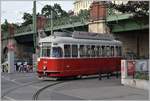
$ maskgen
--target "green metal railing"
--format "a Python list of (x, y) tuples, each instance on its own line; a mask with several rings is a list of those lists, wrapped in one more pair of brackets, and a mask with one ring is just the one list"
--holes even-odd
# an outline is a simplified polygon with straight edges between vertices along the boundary
[[(78, 24), (84, 24), (88, 22), (89, 21), (89, 17), (84, 16), (82, 17), (77, 16), (74, 16), (70, 17), (65, 17), (61, 18), (53, 19), (53, 29), (57, 28), (55, 29), (57, 29), (67, 26), (78, 26)], [(115, 14), (111, 15), (108, 15), (108, 17), (106, 19), (107, 22), (111, 22), (115, 21), (115, 22), (119, 20), (128, 19), (130, 18), (131, 14)], [(28, 33), (32, 31), (33, 31), (32, 26), (32, 24), (31, 24), (27, 26), (23, 26), (15, 30), (15, 34), (17, 35), (20, 34), (20, 35), (24, 33)], [(44, 29), (50, 30), (51, 26), (50, 20), (49, 18)], [(5, 33), (9, 33), (8, 32), (4, 32), (4, 33), (4, 37), (3, 38), (5, 37), (9, 34), (5, 34)]]
[(32, 31), (32, 24), (31, 24), (27, 26), (23, 26), (15, 30), (15, 34), (28, 32)]
[[(61, 18), (53, 19), (53, 27), (56, 27), (54, 28), (61, 26), (71, 25), (75, 23), (84, 23), (88, 21), (90, 19), (87, 17), (83, 17), (73, 16), (71, 17), (65, 17)], [(33, 31), (32, 24), (27, 25), (29, 26), (23, 26), (17, 29), (15, 29), (15, 34), (20, 34), (29, 32)], [(49, 19), (46, 24), (45, 28), (43, 29), (50, 29), (51, 26), (50, 23), (51, 25), (50, 20), (52, 19)], [(7, 33), (9, 32), (4, 32), (3, 38), (7, 38), (9, 34)]]

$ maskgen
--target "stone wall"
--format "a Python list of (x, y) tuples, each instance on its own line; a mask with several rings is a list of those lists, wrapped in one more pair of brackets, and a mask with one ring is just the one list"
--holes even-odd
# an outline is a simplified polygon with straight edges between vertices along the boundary
[[(145, 57), (145, 56), (147, 57), (149, 53), (149, 35), (148, 30), (145, 30), (141, 31), (130, 31), (126, 32), (114, 33), (114, 35), (116, 38), (117, 39), (121, 41), (122, 41), (123, 45), (123, 53), (130, 52), (134, 52), (137, 56), (138, 54), (138, 49), (139, 51), (139, 56)], [(139, 39), (136, 38), (139, 36)], [(139, 50), (138, 48), (139, 46)]]

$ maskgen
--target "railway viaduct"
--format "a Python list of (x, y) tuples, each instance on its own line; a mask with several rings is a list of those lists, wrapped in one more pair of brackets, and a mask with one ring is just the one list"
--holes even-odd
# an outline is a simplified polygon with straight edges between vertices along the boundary
[[(123, 42), (123, 49), (124, 53), (130, 52), (134, 53), (138, 56), (145, 58), (147, 58), (149, 53), (149, 19), (141, 18), (135, 18), (130, 14), (114, 14), (112, 15), (108, 15), (106, 18), (105, 22), (108, 27), (110, 32), (115, 36), (115, 38)], [(32, 58), (33, 51), (34, 49), (33, 34), (36, 34), (33, 32), (32, 25), (27, 25), (29, 26), (19, 28), (14, 30), (14, 34), (12, 37), (12, 38), (14, 41), (16, 47), (15, 48), (15, 53), (16, 58), (23, 59), (27, 59)], [(90, 20), (87, 18), (80, 18), (76, 19), (67, 18), (63, 18), (63, 20), (58, 21), (54, 23), (53, 30), (54, 31), (89, 31)], [(6, 61), (8, 48), (7, 49), (8, 43), (9, 38), (10, 40), (10, 33), (6, 32), (2, 32), (2, 57), (2, 62)], [(48, 20), (47, 23), (44, 28), (44, 30), (47, 36), (50, 35), (51, 27), (50, 28), (50, 23)]]

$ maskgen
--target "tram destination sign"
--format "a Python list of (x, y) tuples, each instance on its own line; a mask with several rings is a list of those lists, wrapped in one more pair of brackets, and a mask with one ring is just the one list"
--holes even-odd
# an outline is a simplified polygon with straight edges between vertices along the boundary
[(51, 46), (51, 42), (44, 42), (43, 41), (42, 46)]

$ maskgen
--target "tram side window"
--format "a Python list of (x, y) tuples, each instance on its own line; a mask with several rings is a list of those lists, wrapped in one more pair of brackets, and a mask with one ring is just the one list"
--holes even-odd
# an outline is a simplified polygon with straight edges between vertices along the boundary
[(72, 45), (72, 57), (78, 57), (78, 46), (76, 45)]
[(91, 50), (91, 56), (94, 57), (95, 57), (95, 47), (96, 46), (92, 45)]
[(110, 46), (107, 46), (106, 49), (106, 56), (110, 56), (111, 50), (110, 51)]
[(111, 46), (111, 56), (114, 56), (114, 46)]
[(102, 46), (102, 56), (105, 56), (106, 52), (105, 53), (106, 49), (105, 51), (105, 46)]
[(121, 47), (120, 46), (116, 46), (116, 50), (117, 56), (121, 56), (122, 55), (121, 52)]
[(62, 49), (59, 47), (53, 47), (52, 52), (52, 57), (62, 57)]
[(90, 57), (91, 52), (90, 45), (87, 45), (86, 48), (86, 56), (89, 57)]
[(98, 46), (97, 45), (95, 49), (96, 55), (98, 58), (100, 54), (99, 55), (99, 51), (100, 47)]
[(70, 45), (64, 45), (64, 57), (70, 57), (71, 55), (71, 50)]
[(84, 57), (85, 55), (85, 49), (84, 45), (80, 45), (79, 52), (80, 50), (80, 57)]
[(122, 54), (121, 50), (122, 52), (122, 50), (120, 46), (118, 48), (118, 55), (121, 56)]
[(100, 46), (99, 49), (99, 57), (103, 55), (102, 48), (102, 46)]

